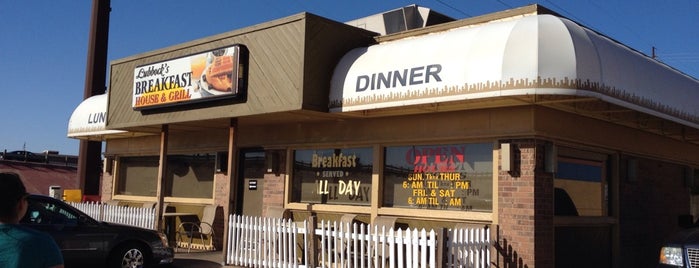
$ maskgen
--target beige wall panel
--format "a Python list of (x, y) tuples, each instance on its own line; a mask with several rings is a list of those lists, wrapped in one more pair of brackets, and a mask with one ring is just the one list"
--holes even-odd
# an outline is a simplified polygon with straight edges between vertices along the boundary
[(313, 19), (312, 23), (308, 23), (305, 33), (306, 37), (306, 49), (304, 57), (303, 104), (304, 109), (326, 112), (328, 109), (330, 82), (336, 65), (345, 54), (352, 49), (359, 47), (365, 47), (375, 43), (373, 36), (377, 34), (343, 24), (338, 24), (335, 22), (318, 17)]
[(225, 130), (210, 130), (199, 132), (193, 132), (171, 133), (168, 152), (172, 154), (176, 154), (216, 152), (224, 152), (228, 150), (228, 131), (224, 129)]
[(149, 136), (129, 138), (119, 139), (112, 139), (108, 141), (105, 151), (105, 155), (133, 155), (137, 156), (144, 155), (159, 155), (160, 136), (156, 135), (154, 136)]
[(536, 126), (537, 134), (557, 139), (627, 152), (633, 154), (643, 155), (648, 157), (670, 161), (690, 164), (699, 165), (699, 146), (640, 130), (560, 111), (539, 107), (536, 111)]
[(291, 123), (287, 124), (260, 126), (240, 127), (239, 145), (244, 147), (260, 145), (265, 146), (310, 146), (322, 144), (358, 144), (415, 142), (462, 141), (466, 139), (490, 139), (510, 136), (531, 135), (532, 127), (531, 108), (523, 107), (515, 107), (504, 109), (489, 109), (466, 111), (437, 113), (399, 117), (369, 118), (357, 118), (338, 120), (330, 122), (295, 124)]
[[(224, 130), (211, 130), (209, 131), (170, 133), (168, 141), (168, 154), (206, 153), (223, 152), (228, 150), (228, 132)], [(110, 140), (104, 154), (108, 155), (159, 155), (160, 145), (160, 135)]]

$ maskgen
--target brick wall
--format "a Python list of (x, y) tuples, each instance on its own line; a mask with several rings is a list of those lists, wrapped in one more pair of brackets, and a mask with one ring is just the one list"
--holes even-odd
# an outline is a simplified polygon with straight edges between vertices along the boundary
[(226, 173), (216, 173), (214, 176), (214, 195), (215, 201), (214, 199), (215, 204), (223, 208), (227, 208), (229, 203), (231, 187), (229, 177)]
[[(620, 184), (620, 262), (625, 267), (653, 267), (657, 262), (660, 247), (665, 239), (681, 229), (678, 224), (678, 216), (690, 214), (690, 201), (689, 188), (685, 186), (684, 178), (685, 174), (684, 166), (655, 160), (630, 157), (622, 157), (622, 174)], [(636, 177), (632, 178), (625, 174), (628, 160), (637, 161)]]
[(553, 267), (553, 182), (552, 175), (543, 172), (543, 161), (544, 143), (533, 140), (515, 140), (510, 142), (513, 146), (514, 168), (510, 171), (500, 171), (498, 175), (498, 229), (496, 233), (498, 255), (497, 260), (499, 267)]
[(114, 178), (112, 174), (113, 173), (103, 173), (102, 177), (101, 186), (101, 197), (100, 197), (102, 202), (105, 202), (112, 199), (112, 194), (114, 190), (114, 184), (113, 186)]
[[(507, 140), (513, 146), (514, 167), (512, 171), (499, 171), (498, 176), (498, 228), (493, 235), (497, 242), (498, 255), (496, 261), (499, 267), (555, 267), (555, 240), (553, 220), (553, 174), (544, 170), (545, 141), (533, 140)], [(670, 235), (680, 230), (679, 216), (691, 214), (691, 199), (690, 190), (685, 184), (686, 166), (644, 158), (621, 156), (619, 175), (609, 174), (610, 179), (619, 178), (619, 250), (610, 249), (622, 267), (654, 267), (657, 262), (659, 248)], [(637, 165), (634, 178), (629, 178), (626, 162), (633, 158)], [(615, 194), (610, 187), (610, 199)]]
[(269, 173), (265, 173), (264, 177), (263, 196), (263, 215), (267, 215), (267, 207), (283, 207), (284, 203), (284, 197), (286, 170), (285, 156), (284, 151), (268, 151), (267, 154), (277, 154), (278, 157), (274, 158), (267, 158), (278, 162), (273, 165), (276, 170), (272, 170), (273, 172)]

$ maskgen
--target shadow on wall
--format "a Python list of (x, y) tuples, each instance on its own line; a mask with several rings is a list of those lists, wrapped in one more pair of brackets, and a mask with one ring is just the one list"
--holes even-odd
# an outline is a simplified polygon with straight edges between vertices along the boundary
[[(493, 267), (504, 268), (528, 268), (528, 265), (523, 263), (523, 259), (519, 257), (517, 251), (513, 249), (511, 245), (509, 245), (507, 239), (503, 239), (501, 244), (499, 238), (494, 246), (497, 252), (498, 256), (495, 262), (492, 263)], [(498, 237), (499, 235), (499, 229), (498, 231)], [(499, 261), (502, 260), (502, 263)]]
[[(529, 265), (524, 264), (522, 258), (518, 256), (517, 251), (509, 244), (507, 239), (502, 239), (502, 243), (500, 243), (500, 231), (498, 225), (497, 232), (497, 241), (494, 246), (498, 254), (496, 261), (492, 264), (494, 267), (507, 268), (527, 268)], [(560, 188), (555, 188), (555, 200), (554, 205), (555, 215), (560, 216), (578, 216), (577, 208), (566, 191)], [(571, 248), (577, 249), (577, 247), (573, 245)], [(563, 243), (565, 241), (559, 241), (559, 243)], [(498, 263), (501, 261), (502, 259), (502, 263)]]

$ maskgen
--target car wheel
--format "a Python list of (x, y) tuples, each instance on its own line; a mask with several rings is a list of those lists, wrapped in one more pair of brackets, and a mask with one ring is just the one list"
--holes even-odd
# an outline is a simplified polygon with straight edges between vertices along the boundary
[(114, 251), (109, 261), (109, 267), (118, 268), (139, 268), (148, 267), (147, 258), (147, 253), (144, 249), (144, 247), (136, 244), (129, 244), (124, 246), (120, 247)]

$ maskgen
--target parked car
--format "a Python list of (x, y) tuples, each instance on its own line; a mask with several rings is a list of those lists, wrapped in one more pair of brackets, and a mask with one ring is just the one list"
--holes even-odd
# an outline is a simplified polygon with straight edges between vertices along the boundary
[(699, 226), (695, 225), (694, 227), (685, 229), (673, 235), (664, 245), (661, 249), (658, 267), (687, 267), (685, 268), (699, 267)]
[(26, 162), (44, 162), (46, 161), (46, 157), (42, 155), (33, 153), (28, 151), (22, 151), (24, 150), (20, 151), (13, 151), (0, 154), (3, 160), (28, 161)]
[(170, 264), (174, 259), (174, 250), (168, 244), (167, 239), (163, 233), (141, 228), (97, 221), (86, 214), (60, 200), (46, 196), (36, 195), (31, 195), (27, 198), (28, 202), (27, 212), (21, 223), (35, 229), (49, 233), (55, 240), (62, 251), (66, 267), (151, 267), (161, 264)]

